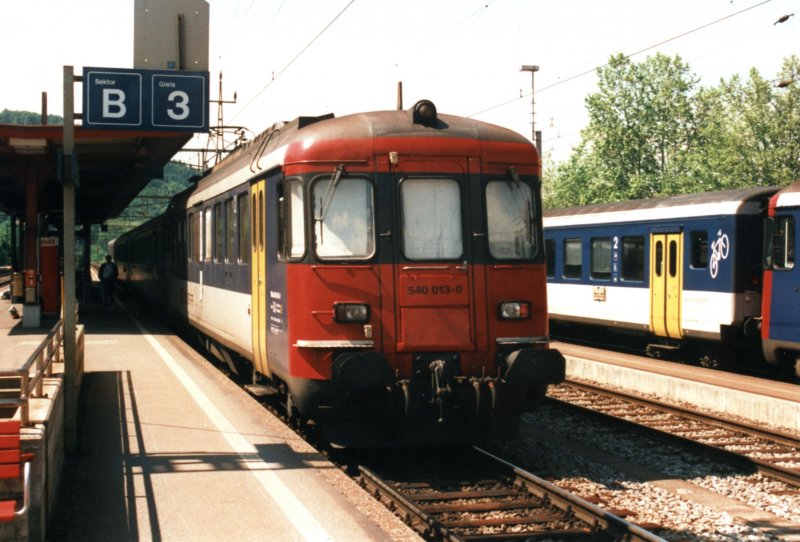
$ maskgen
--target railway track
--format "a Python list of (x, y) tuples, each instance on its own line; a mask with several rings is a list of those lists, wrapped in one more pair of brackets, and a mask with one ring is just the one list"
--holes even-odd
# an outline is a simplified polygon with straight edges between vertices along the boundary
[(470, 448), (454, 451), (437, 449), (423, 454), (408, 452), (383, 458), (377, 466), (359, 465), (360, 485), (401, 517), (427, 540), (470, 541), (511, 540), (583, 540), (606, 541), (611, 540), (654, 541), (662, 539), (654, 534), (513, 465), (479, 448)]
[(776, 494), (800, 493), (800, 440), (790, 435), (765, 429), (757, 426), (646, 399), (577, 382), (567, 382), (549, 389), (548, 399), (557, 402), (562, 406), (600, 417), (608, 422), (660, 437), (722, 460), (747, 466), (764, 475), (788, 484), (795, 489), (776, 488)]

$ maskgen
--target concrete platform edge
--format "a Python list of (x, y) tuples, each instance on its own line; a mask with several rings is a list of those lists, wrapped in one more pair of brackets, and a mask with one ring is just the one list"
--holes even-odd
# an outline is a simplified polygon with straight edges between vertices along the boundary
[(737, 390), (723, 388), (630, 368), (593, 361), (565, 354), (567, 377), (608, 384), (630, 392), (658, 395), (672, 401), (690, 404), (697, 407), (742, 417), (754, 422), (796, 432), (800, 431), (800, 404), (796, 402), (766, 397)]

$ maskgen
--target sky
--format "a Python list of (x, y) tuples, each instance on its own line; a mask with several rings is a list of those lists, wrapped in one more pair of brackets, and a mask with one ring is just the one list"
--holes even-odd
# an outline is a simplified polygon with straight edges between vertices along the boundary
[[(211, 99), (218, 99), (219, 73), (223, 73), (223, 99), (232, 101), (235, 90), (238, 103), (224, 105), (224, 123), (247, 127), (254, 136), (279, 121), (288, 121), (300, 115), (343, 114), (397, 108), (397, 84), (402, 80), (404, 108), (423, 98), (432, 100), (440, 113), (461, 115), (504, 126), (531, 138), (531, 74), (520, 70), (522, 65), (539, 65), (534, 82), (535, 128), (542, 131), (544, 156), (558, 162), (568, 158), (586, 124), (585, 98), (597, 89), (595, 68), (605, 65), (611, 55), (624, 53), (638, 63), (655, 54), (678, 55), (706, 87), (738, 74), (745, 78), (753, 67), (766, 79), (776, 79), (784, 58), (800, 54), (800, 0), (438, 0), (210, 0), (209, 65)], [(41, 111), (41, 92), (48, 92), (48, 113), (62, 115), (63, 65), (71, 65), (79, 75), (83, 67), (133, 68), (133, 0), (0, 0), (0, 14), (4, 23), (0, 38), (0, 65), (5, 83), (0, 91), (0, 109)], [(206, 135), (194, 137), (187, 147), (205, 146)], [(217, 122), (217, 106), (213, 103), (209, 111), (212, 124)], [(197, 158), (183, 153), (180, 159), (197, 163)], [(80, 111), (80, 89), (76, 89), (76, 111)], [(782, 15), (795, 14), (785, 22), (775, 24)]]

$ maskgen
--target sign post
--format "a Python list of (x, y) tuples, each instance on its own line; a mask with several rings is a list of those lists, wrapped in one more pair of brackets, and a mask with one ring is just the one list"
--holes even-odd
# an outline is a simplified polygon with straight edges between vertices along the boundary
[(74, 144), (74, 77), (73, 66), (63, 66), (64, 127), (63, 144), (64, 169), (63, 174), (63, 227), (64, 247), (63, 258), (64, 280), (63, 329), (65, 388), (65, 445), (67, 453), (74, 454), (78, 451), (77, 435), (78, 431), (78, 410), (79, 380), (76, 347), (77, 334), (76, 329), (75, 240), (75, 203), (76, 181), (73, 176)]

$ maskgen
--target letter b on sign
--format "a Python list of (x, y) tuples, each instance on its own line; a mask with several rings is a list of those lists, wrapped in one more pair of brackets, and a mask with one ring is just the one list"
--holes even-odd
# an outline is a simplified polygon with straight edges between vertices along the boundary
[(102, 98), (102, 118), (115, 119), (123, 118), (125, 115), (127, 110), (125, 104), (125, 94), (121, 89), (105, 88), (102, 91), (103, 100)]
[(142, 127), (143, 89), (143, 78), (141, 74), (128, 71), (111, 71), (91, 69), (84, 69), (84, 125), (108, 128), (118, 127), (123, 128), (138, 128)]

